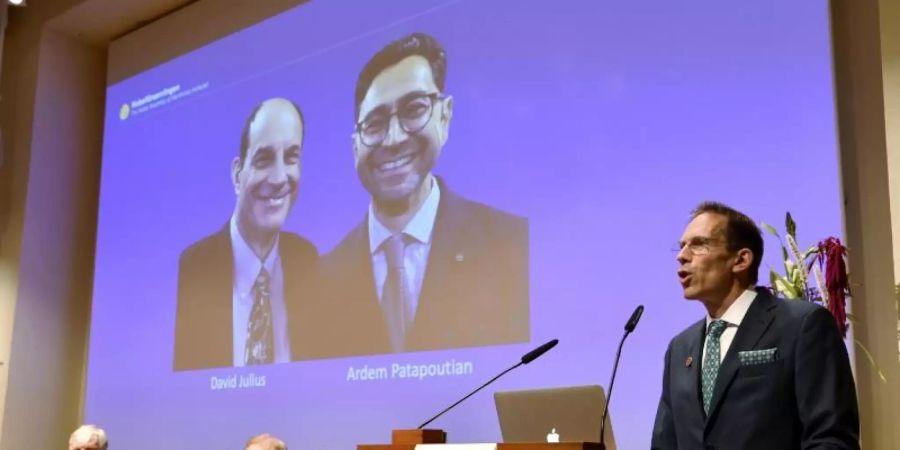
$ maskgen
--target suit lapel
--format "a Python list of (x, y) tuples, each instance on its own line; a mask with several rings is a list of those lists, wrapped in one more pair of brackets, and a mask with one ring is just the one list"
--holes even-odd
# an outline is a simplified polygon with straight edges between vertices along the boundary
[(281, 232), (278, 242), (278, 250), (281, 266), (283, 286), (282, 300), (285, 306), (287, 331), (290, 347), (291, 360), (294, 361), (312, 354), (312, 343), (315, 337), (306, 333), (315, 329), (313, 321), (318, 320), (322, 317), (317, 309), (320, 293), (317, 286), (318, 254), (316, 250), (307, 251), (301, 237), (283, 232)]
[(689, 383), (689, 397), (694, 400), (692, 406), (701, 417), (705, 414), (703, 410), (701, 383), (702, 354), (705, 337), (705, 320), (702, 320), (695, 326), (696, 328), (692, 334), (694, 337), (690, 340), (687, 352), (688, 358), (685, 362), (685, 369)]
[(348, 323), (352, 324), (351, 328), (364, 341), (357, 344), (359, 349), (368, 349), (364, 353), (390, 353), (390, 344), (389, 335), (380, 303), (374, 276), (368, 231), (369, 227), (367, 214), (359, 227), (353, 231), (352, 241), (348, 247), (353, 252), (349, 255), (353, 268), (348, 272), (356, 275), (350, 279), (341, 279), (336, 282), (350, 284), (347, 288), (352, 294), (348, 296), (347, 300), (354, 303), (346, 309)]
[[(277, 250), (279, 255), (282, 275), (283, 290), (282, 297), (286, 312), (288, 318), (295, 317), (296, 312), (295, 307), (302, 302), (301, 295), (304, 290), (299, 288), (304, 282), (305, 268), (297, 267), (301, 261), (295, 261), (289, 245), (285, 241), (286, 239), (284, 233), (279, 233), (278, 246)], [(291, 336), (293, 328), (298, 325), (288, 320), (287, 325), (288, 335)], [(291, 346), (292, 353), (296, 350)]]
[(379, 305), (379, 295), (374, 278), (372, 263), (372, 254), (370, 248), (368, 229), (368, 214), (360, 228), (356, 230), (354, 239), (357, 243), (350, 247), (359, 249), (359, 253), (354, 256), (358, 270), (352, 272), (362, 274), (360, 286), (361, 286), (360, 293), (363, 294), (353, 298), (359, 298), (366, 304), (370, 304)]
[(231, 366), (233, 362), (233, 297), (234, 275), (234, 260), (230, 232), (230, 223), (226, 223), (225, 227), (216, 235), (217, 244), (213, 246), (216, 253), (208, 262), (214, 265), (208, 273), (213, 278), (219, 274), (227, 274), (227, 278), (218, 280), (211, 278), (208, 285), (210, 289), (209, 296), (211, 306), (207, 311), (204, 327), (209, 330), (210, 338), (207, 342), (220, 343), (209, 348), (216, 366)]
[(305, 318), (303, 313), (309, 311), (303, 311), (303, 291), (309, 291), (310, 287), (307, 282), (307, 275), (309, 268), (302, 267), (302, 261), (295, 257), (292, 246), (288, 242), (285, 233), (281, 232), (279, 236), (277, 249), (280, 260), (283, 287), (282, 298), (286, 313), (286, 325), (288, 338), (290, 345), (290, 361), (296, 360), (305, 352), (302, 346), (306, 343), (296, 337), (299, 330), (303, 327), (300, 322)]
[[(732, 382), (739, 368), (739, 352), (753, 349), (769, 328), (774, 318), (774, 308), (778, 305), (769, 294), (760, 290), (747, 312), (724, 359), (719, 371), (711, 402), (709, 417), (713, 417)], [(708, 429), (710, 421), (706, 421)]]
[[(453, 265), (457, 263), (457, 259), (465, 259), (465, 237), (459, 233), (466, 228), (463, 224), (465, 211), (460, 199), (448, 189), (442, 179), (435, 177), (442, 194), (432, 234), (432, 239), (424, 278), (412, 331), (407, 336), (406, 344), (408, 348), (415, 349), (429, 344), (422, 342), (423, 337), (439, 335), (434, 327), (446, 327), (448, 321), (455, 317), (445, 310), (450, 307), (449, 302), (441, 300), (447, 297), (440, 294), (446, 291), (448, 286), (452, 286), (453, 274)], [(454, 303), (454, 309), (458, 309), (459, 303)]]

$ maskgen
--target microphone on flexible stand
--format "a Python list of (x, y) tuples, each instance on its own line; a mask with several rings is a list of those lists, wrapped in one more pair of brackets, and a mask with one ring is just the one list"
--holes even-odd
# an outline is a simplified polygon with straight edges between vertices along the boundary
[(620, 341), (617, 352), (613, 370), (606, 399), (606, 403), (604, 409), (601, 426), (600, 444), (601, 450), (606, 450), (604, 439), (605, 433), (605, 428), (607, 421), (607, 416), (618, 365), (623, 345), (626, 338), (636, 327), (640, 319), (644, 309), (644, 305), (639, 305), (634, 311), (630, 317), (624, 328), (625, 332)]
[(459, 400), (443, 410), (439, 413), (417, 427), (417, 429), (422, 429), (436, 419), (445, 413), (470, 397), (502, 376), (522, 365), (530, 363), (554, 347), (559, 343), (558, 339), (554, 339), (546, 343), (523, 355), (518, 363), (511, 367), (505, 370)]

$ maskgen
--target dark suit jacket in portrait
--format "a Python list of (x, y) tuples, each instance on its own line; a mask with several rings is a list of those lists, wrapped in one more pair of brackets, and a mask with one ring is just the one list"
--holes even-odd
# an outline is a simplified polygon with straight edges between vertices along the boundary
[[(174, 362), (174, 371), (219, 367), (229, 367), (233, 365), (233, 300), (234, 262), (229, 223), (220, 231), (188, 247), (181, 255), (179, 263)], [(313, 244), (298, 235), (281, 231), (278, 243), (283, 276), (284, 290), (283, 296), (287, 318), (292, 360), (302, 359), (305, 346), (310, 345), (310, 337), (305, 335), (305, 330), (312, 329), (304, 323), (312, 319), (305, 311), (306, 305), (318, 296), (316, 286), (318, 253)]]
[[(440, 191), (440, 199), (432, 233), (431, 244), (415, 318), (405, 340), (405, 351), (415, 351), (529, 342), (528, 227), (527, 220), (463, 198), (453, 193), (441, 179), (436, 178)], [(328, 336), (318, 355), (323, 357), (390, 353), (391, 349), (387, 330), (379, 303), (373, 272), (368, 232), (368, 219), (364, 219), (322, 261), (329, 307), (334, 311), (322, 315), (340, 318), (325, 331)]]
[[(858, 449), (859, 421), (854, 383), (846, 350), (833, 318), (826, 309), (806, 301), (777, 299), (761, 288), (745, 316), (721, 365), (711, 402), (709, 418), (705, 415), (702, 405), (700, 378), (706, 323), (705, 319), (693, 325), (672, 340), (666, 353), (662, 393), (652, 437), (652, 449), (714, 449), (733, 450)], [(774, 360), (760, 364), (741, 363), (738, 352), (752, 350), (763, 350), (777, 348)]]

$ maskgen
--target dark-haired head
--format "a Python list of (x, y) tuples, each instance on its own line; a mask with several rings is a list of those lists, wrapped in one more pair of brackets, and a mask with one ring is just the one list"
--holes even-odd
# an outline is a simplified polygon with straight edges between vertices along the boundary
[(355, 120), (359, 121), (360, 106), (374, 79), (386, 69), (411, 56), (419, 56), (425, 59), (430, 67), (434, 83), (440, 92), (444, 91), (447, 66), (446, 54), (445, 50), (432, 36), (422, 33), (413, 33), (390, 43), (383, 48), (370, 59), (359, 74), (355, 90)]
[(367, 62), (358, 79), (355, 96), (356, 122), (353, 137), (354, 161), (359, 179), (372, 198), (376, 213), (385, 216), (399, 217), (418, 209), (430, 193), (433, 182), (432, 171), (448, 139), (453, 110), (453, 98), (445, 93), (446, 59), (445, 51), (435, 39), (425, 34), (415, 33), (390, 43), (379, 51)]
[(723, 216), (727, 219), (725, 230), (725, 241), (729, 252), (736, 252), (742, 249), (748, 249), (752, 252), (753, 260), (748, 270), (748, 279), (751, 284), (757, 283), (759, 269), (763, 253), (763, 241), (760, 230), (753, 220), (743, 213), (723, 203), (711, 201), (706, 201), (699, 204), (691, 213), (691, 220), (704, 213), (711, 213)]
[(757, 282), (758, 272), (763, 250), (761, 233), (751, 219), (737, 210), (717, 202), (703, 202), (692, 211), (691, 219), (681, 237), (676, 258), (678, 262), (678, 276), (685, 298), (702, 301), (711, 317), (720, 317), (746, 290)]

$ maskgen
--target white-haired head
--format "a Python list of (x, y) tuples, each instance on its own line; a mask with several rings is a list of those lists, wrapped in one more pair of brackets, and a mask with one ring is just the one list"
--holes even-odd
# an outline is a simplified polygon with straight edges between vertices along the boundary
[(108, 442), (106, 432), (97, 426), (88, 424), (89, 425), (83, 425), (78, 428), (70, 435), (69, 444), (69, 450), (108, 450)]
[(287, 450), (287, 446), (284, 442), (268, 433), (264, 433), (253, 437), (245, 444), (245, 450)]

